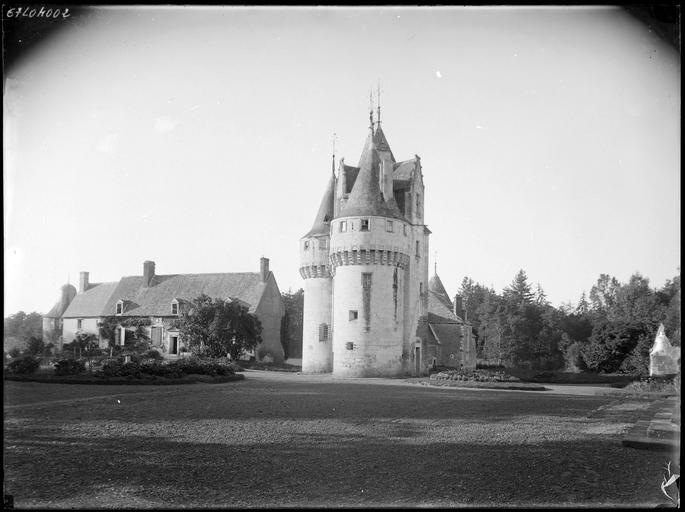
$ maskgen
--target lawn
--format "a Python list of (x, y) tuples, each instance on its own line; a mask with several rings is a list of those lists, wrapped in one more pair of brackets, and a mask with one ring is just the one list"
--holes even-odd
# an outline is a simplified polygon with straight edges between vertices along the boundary
[(5, 382), (5, 486), (19, 507), (131, 507), (154, 508), (183, 507), (365, 506), (556, 505), (584, 506), (638, 505), (653, 506), (666, 500), (658, 490), (666, 455), (621, 447), (621, 435), (644, 411), (644, 401), (631, 402), (608, 397), (554, 395), (526, 392), (432, 388), (393, 381), (348, 381), (278, 372), (247, 371), (245, 381), (185, 386), (95, 386)]

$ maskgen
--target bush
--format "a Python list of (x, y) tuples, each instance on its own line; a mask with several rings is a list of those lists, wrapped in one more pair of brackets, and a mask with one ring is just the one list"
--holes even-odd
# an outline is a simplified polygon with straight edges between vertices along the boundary
[(510, 376), (501, 371), (487, 372), (487, 371), (467, 369), (449, 369), (431, 375), (430, 378), (434, 380), (453, 380), (479, 382), (502, 382), (517, 381), (520, 379)]
[(233, 374), (236, 365), (220, 361), (202, 360), (195, 358), (186, 358), (168, 362), (157, 360), (150, 360), (138, 363), (134, 362), (124, 363), (118, 360), (110, 360), (103, 365), (98, 374), (104, 377), (133, 377), (140, 378), (146, 376), (151, 376), (173, 378), (179, 378), (185, 375), (194, 374), (214, 376), (221, 376)]
[(151, 360), (160, 361), (164, 359), (163, 355), (157, 350), (153, 349), (150, 349), (141, 355), (142, 359), (147, 359)]
[(40, 361), (35, 357), (29, 355), (16, 359), (12, 361), (8, 364), (7, 369), (8, 373), (15, 374), (31, 374), (38, 370), (40, 365)]
[(668, 378), (660, 377), (645, 377), (622, 388), (627, 391), (640, 392), (653, 392), (680, 393), (680, 375)]
[(81, 373), (85, 371), (85, 363), (81, 360), (68, 359), (64, 359), (56, 362), (54, 365), (55, 370), (54, 371), (55, 375), (61, 376), (66, 375), (76, 375)]

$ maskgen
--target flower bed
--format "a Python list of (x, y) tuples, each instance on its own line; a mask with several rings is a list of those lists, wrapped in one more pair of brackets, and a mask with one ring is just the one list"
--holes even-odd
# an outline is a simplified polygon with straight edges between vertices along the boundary
[(462, 369), (453, 369), (451, 370), (445, 370), (431, 375), (429, 379), (440, 381), (484, 382), (520, 382), (520, 379), (513, 376), (508, 375), (501, 371), (490, 371)]

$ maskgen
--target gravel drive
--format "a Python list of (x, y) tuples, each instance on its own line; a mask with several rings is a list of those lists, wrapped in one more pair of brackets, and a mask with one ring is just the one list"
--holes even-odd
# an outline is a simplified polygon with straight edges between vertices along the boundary
[(643, 413), (648, 402), (579, 393), (569, 396), (557, 385), (552, 393), (428, 387), (390, 379), (337, 380), (330, 377), (276, 372), (247, 371), (244, 382), (158, 386), (95, 386), (5, 382), (4, 464), (6, 493), (13, 494), (16, 507), (174, 508), (179, 507), (384, 506), (650, 506), (666, 501), (658, 489), (667, 455), (621, 447), (621, 435)]

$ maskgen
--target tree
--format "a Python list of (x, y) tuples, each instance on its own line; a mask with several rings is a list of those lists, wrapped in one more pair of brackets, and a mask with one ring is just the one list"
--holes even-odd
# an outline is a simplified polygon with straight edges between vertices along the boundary
[(620, 285), (618, 281), (613, 277), (606, 274), (601, 274), (597, 282), (591, 289), (589, 295), (593, 310), (598, 313), (606, 314), (614, 305), (616, 301), (616, 293), (617, 289)]
[(62, 355), (76, 359), (86, 358), (89, 362), (89, 367), (92, 367), (92, 363), (93, 359), (101, 354), (99, 347), (98, 335), (88, 333), (78, 333), (74, 340), (71, 342), (63, 345), (62, 350)]
[(42, 339), (42, 314), (35, 312), (27, 314), (23, 311), (20, 311), (4, 319), (4, 330), (3, 335), (4, 339), (14, 338), (23, 344), (28, 343), (31, 338), (35, 338)]
[(528, 304), (534, 301), (534, 295), (527, 280), (527, 276), (524, 270), (522, 268), (516, 275), (510, 285), (504, 291), (504, 297), (510, 301), (520, 304)]
[(179, 334), (182, 342), (198, 355), (207, 355), (211, 357), (223, 357), (228, 355), (231, 359), (236, 360), (247, 351), (254, 349), (262, 340), (261, 335), (262, 327), (258, 318), (249, 312), (248, 307), (236, 300), (213, 299), (204, 294), (191, 301), (190, 307), (181, 312), (181, 316), (179, 320)]
[(536, 284), (535, 301), (536, 303), (543, 306), (549, 304), (549, 301), (547, 300), (547, 296), (546, 294), (539, 283)]
[(587, 300), (587, 299), (585, 291), (583, 291), (578, 303), (577, 308), (576, 306), (575, 312), (580, 315), (584, 315), (588, 313), (590, 309), (590, 306)]
[(592, 334), (588, 343), (582, 350), (583, 361), (591, 371), (609, 373), (617, 372), (624, 360), (633, 350), (643, 332), (631, 324), (621, 321), (613, 321), (605, 319), (601, 319), (594, 325)]
[(303, 318), (304, 292), (301, 288), (294, 293), (289, 292), (281, 294), (285, 309), (285, 314), (282, 320), (281, 331), (281, 341), (285, 354), (285, 358), (298, 358), (302, 357), (303, 330)]
[(29, 355), (36, 356), (43, 355), (46, 350), (46, 346), (41, 338), (31, 337), (28, 342), (26, 348), (24, 352)]
[(494, 290), (485, 286), (475, 282), (470, 278), (464, 277), (458, 292), (462, 297), (467, 319), (472, 326), (475, 339), (478, 357), (483, 357), (483, 349), (487, 335), (485, 331), (487, 330), (486, 325), (490, 320), (496, 309), (500, 297), (496, 294)]

